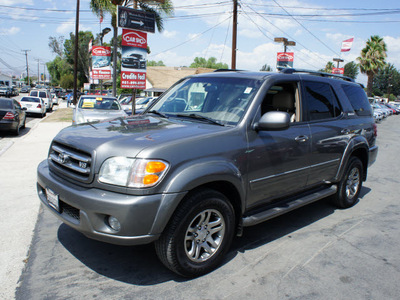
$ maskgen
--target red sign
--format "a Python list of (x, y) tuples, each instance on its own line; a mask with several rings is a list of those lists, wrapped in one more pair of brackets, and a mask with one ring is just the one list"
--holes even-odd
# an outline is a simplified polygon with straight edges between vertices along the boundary
[(293, 52), (278, 52), (277, 55), (277, 67), (284, 68), (293, 68), (294, 54)]
[(94, 46), (92, 49), (92, 55), (95, 56), (111, 56), (111, 49), (110, 47), (100, 46)]
[(139, 72), (121, 71), (121, 88), (126, 89), (146, 89), (146, 72)]
[(343, 75), (344, 73), (344, 68), (333, 68), (332, 70), (332, 74), (334, 74)]
[(122, 46), (129, 46), (138, 48), (142, 48), (146, 49), (147, 47), (147, 33), (143, 32), (126, 29), (123, 29), (122, 38)]
[(294, 53), (292, 52), (278, 52), (277, 55), (277, 61), (280, 62), (293, 62), (294, 60)]

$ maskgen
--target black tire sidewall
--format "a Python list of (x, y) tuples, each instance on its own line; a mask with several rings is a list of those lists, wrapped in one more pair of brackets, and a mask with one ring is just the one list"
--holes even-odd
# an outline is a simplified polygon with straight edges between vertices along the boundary
[[(194, 204), (187, 212), (185, 217), (184, 217), (176, 228), (174, 237), (176, 261), (178, 262), (178, 271), (183, 275), (189, 277), (198, 276), (207, 273), (216, 267), (221, 261), (228, 250), (233, 239), (234, 231), (235, 218), (232, 206), (222, 194), (212, 191), (207, 191), (201, 195), (201, 199), (192, 198)], [(222, 243), (216, 253), (210, 258), (207, 261), (199, 263), (191, 261), (187, 256), (184, 247), (184, 242), (187, 229), (196, 216), (203, 211), (209, 209), (214, 209), (221, 213), (224, 219), (225, 225), (225, 233)]]
[[(337, 205), (342, 208), (347, 208), (352, 206), (357, 203), (360, 192), (361, 191), (363, 174), (363, 167), (362, 163), (359, 158), (355, 157), (351, 157), (349, 161), (345, 172), (339, 186), (339, 190), (337, 196)], [(359, 173), (360, 179), (356, 194), (354, 196), (352, 199), (349, 199), (346, 194), (346, 186), (348, 177), (351, 171), (351, 170), (356, 167), (359, 169)]]

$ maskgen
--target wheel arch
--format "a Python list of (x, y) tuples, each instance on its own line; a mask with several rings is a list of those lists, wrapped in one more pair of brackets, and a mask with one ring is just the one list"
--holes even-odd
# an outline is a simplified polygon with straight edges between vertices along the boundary
[(362, 181), (366, 181), (367, 177), (368, 159), (368, 143), (364, 138), (360, 139), (354, 139), (351, 141), (346, 149), (341, 161), (335, 180), (336, 181), (340, 181), (343, 176), (346, 169), (347, 164), (351, 157), (356, 157), (360, 159), (362, 163), (363, 167), (363, 176)]

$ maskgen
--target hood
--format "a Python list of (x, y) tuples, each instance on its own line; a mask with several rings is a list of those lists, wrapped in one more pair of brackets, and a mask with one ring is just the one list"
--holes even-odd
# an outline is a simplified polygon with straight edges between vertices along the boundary
[(64, 129), (55, 137), (55, 141), (92, 154), (96, 154), (100, 160), (111, 156), (120, 156), (135, 157), (144, 149), (151, 147), (156, 147), (161, 144), (179, 144), (185, 139), (200, 139), (204, 136), (220, 132), (229, 128), (215, 125), (184, 121), (177, 119), (167, 119), (156, 117), (149, 115), (135, 116), (87, 124), (74, 125)]

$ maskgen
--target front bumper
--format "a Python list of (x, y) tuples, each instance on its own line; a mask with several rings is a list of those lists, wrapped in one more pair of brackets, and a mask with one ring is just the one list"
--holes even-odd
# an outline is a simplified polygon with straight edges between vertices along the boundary
[[(91, 238), (105, 242), (122, 245), (136, 245), (149, 243), (158, 239), (174, 210), (186, 193), (160, 194), (137, 196), (112, 192), (95, 188), (86, 188), (73, 184), (50, 173), (47, 161), (43, 161), (38, 167), (37, 178), (37, 185), (38, 195), (43, 205), (64, 223)], [(50, 205), (45, 190), (49, 189), (57, 195), (59, 203), (58, 211)], [(108, 216), (115, 216), (121, 224), (121, 229), (117, 232), (108, 225)]]

